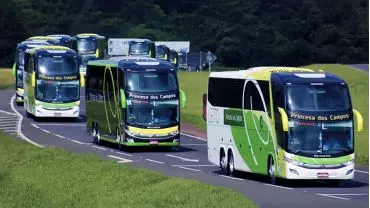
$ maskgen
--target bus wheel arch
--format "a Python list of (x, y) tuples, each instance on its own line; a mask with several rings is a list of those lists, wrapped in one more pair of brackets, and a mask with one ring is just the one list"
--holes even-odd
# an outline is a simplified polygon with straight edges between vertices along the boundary
[(223, 147), (220, 148), (219, 159), (219, 165), (221, 169), (221, 173), (223, 174), (227, 174), (226, 173), (227, 160), (225, 151)]

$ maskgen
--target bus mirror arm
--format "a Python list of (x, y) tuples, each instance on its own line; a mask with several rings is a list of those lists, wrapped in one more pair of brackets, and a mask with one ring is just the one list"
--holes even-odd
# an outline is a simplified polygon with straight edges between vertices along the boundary
[(362, 132), (363, 130), (363, 118), (360, 112), (355, 109), (353, 109), (353, 113), (355, 117), (357, 126), (357, 132)]
[(122, 108), (126, 108), (126, 98), (125, 93), (123, 89), (120, 89), (120, 94), (121, 106)]
[(283, 131), (287, 132), (288, 130), (288, 118), (287, 114), (284, 109), (279, 107), (278, 110), (281, 115), (281, 119), (283, 130)]
[(180, 96), (180, 104), (182, 109), (186, 108), (187, 102), (186, 94), (185, 94), (183, 90), (179, 90)]
[(34, 87), (36, 86), (36, 78), (35, 73), (32, 73), (31, 80), (31, 86)]

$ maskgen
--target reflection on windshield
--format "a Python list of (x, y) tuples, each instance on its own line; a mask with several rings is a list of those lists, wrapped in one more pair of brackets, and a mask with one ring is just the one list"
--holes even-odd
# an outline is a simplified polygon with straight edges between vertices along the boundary
[(353, 125), (352, 121), (341, 122), (333, 123), (316, 123), (310, 122), (290, 121), (289, 126), (290, 128), (288, 134), (289, 139), (288, 146), (289, 151), (294, 153), (303, 152), (311, 154), (336, 154), (353, 150)]
[(156, 57), (159, 58), (163, 58), (165, 55), (165, 49), (162, 47), (156, 47)]
[(43, 57), (39, 58), (38, 63), (38, 69), (40, 73), (45, 74), (58, 74), (77, 73), (78, 71), (76, 57), (70, 56), (52, 56), (48, 57)]
[(349, 95), (348, 91), (346, 86), (342, 85), (294, 85), (288, 87), (288, 105), (291, 110), (298, 110), (319, 111), (342, 110), (350, 108)]
[(129, 54), (140, 55), (145, 55), (149, 54), (149, 44), (145, 43), (132, 43), (134, 44), (130, 44), (129, 49)]
[(79, 80), (69, 81), (55, 81), (41, 80), (37, 80), (37, 84), (36, 97), (37, 100), (47, 102), (71, 102), (79, 100)]
[(96, 42), (92, 40), (88, 40), (82, 39), (78, 41), (78, 52), (95, 52), (96, 48), (97, 48), (96, 46)]
[(133, 125), (137, 124), (139, 125), (160, 126), (174, 124), (179, 121), (179, 109), (178, 107), (179, 103), (178, 99), (169, 101), (145, 101), (133, 100), (129, 99), (131, 100), (127, 100), (127, 122)]
[(177, 90), (177, 81), (175, 72), (128, 72), (126, 77), (127, 81), (127, 86), (126, 86), (128, 91), (139, 92), (161, 92)]

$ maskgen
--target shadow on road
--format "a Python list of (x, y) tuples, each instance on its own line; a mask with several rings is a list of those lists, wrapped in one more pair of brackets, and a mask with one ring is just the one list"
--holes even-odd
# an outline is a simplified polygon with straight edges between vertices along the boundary
[[(338, 181), (332, 180), (290, 180), (278, 178), (276, 182), (276, 185), (278, 185), (291, 188), (328, 188), (332, 187), (339, 188), (355, 188), (364, 187), (368, 186), (368, 183), (365, 183), (353, 180), (347, 181), (343, 181), (340, 183), (335, 183)], [(269, 183), (269, 178), (266, 176), (258, 174), (241, 172), (236, 172), (235, 177), (242, 179), (253, 181), (255, 181), (265, 183)], [(222, 174), (220, 170), (218, 170), (213, 172), (213, 173), (221, 175)]]

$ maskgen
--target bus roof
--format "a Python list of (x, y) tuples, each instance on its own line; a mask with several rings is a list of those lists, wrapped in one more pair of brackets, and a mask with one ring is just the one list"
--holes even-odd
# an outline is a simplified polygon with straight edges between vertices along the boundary
[(118, 67), (124, 69), (131, 68), (129, 69), (141, 70), (145, 71), (149, 67), (153, 69), (160, 70), (174, 70), (172, 64), (166, 61), (152, 58), (134, 57), (126, 57), (124, 58), (117, 59), (103, 60), (98, 60), (90, 61), (89, 60), (88, 65), (95, 66), (101, 66)]
[(265, 67), (257, 67), (249, 68), (245, 70), (233, 71), (217, 72), (213, 72), (208, 76), (211, 77), (229, 78), (240, 79), (247, 79), (248, 77), (252, 77), (258, 80), (270, 80), (271, 73), (295, 72), (314, 72), (313, 70), (304, 68), (290, 67), (283, 67), (267, 66)]
[(319, 83), (346, 83), (343, 79), (333, 74), (321, 72), (313, 73), (309, 73), (305, 72), (303, 73), (276, 73), (276, 76), (284, 83), (291, 83), (293, 84), (298, 83), (302, 84)]
[(33, 36), (26, 39), (27, 40), (52, 40), (53, 38), (52, 37), (44, 36)]
[(105, 37), (98, 34), (92, 33), (79, 33), (81, 34), (77, 34), (75, 37), (79, 38), (77, 39), (88, 38), (94, 38), (92, 37), (100, 39), (105, 39)]
[(48, 37), (52, 37), (54, 39), (63, 40), (67, 40), (65, 39), (69, 40), (76, 39), (76, 38), (69, 35), (59, 34), (54, 34), (52, 35), (48, 35)]
[(27, 53), (41, 55), (53, 53), (60, 54), (67, 54), (65, 53), (76, 55), (78, 54), (73, 50), (67, 47), (61, 46), (41, 46), (43, 47), (32, 48), (34, 49), (29, 49), (26, 51)]

